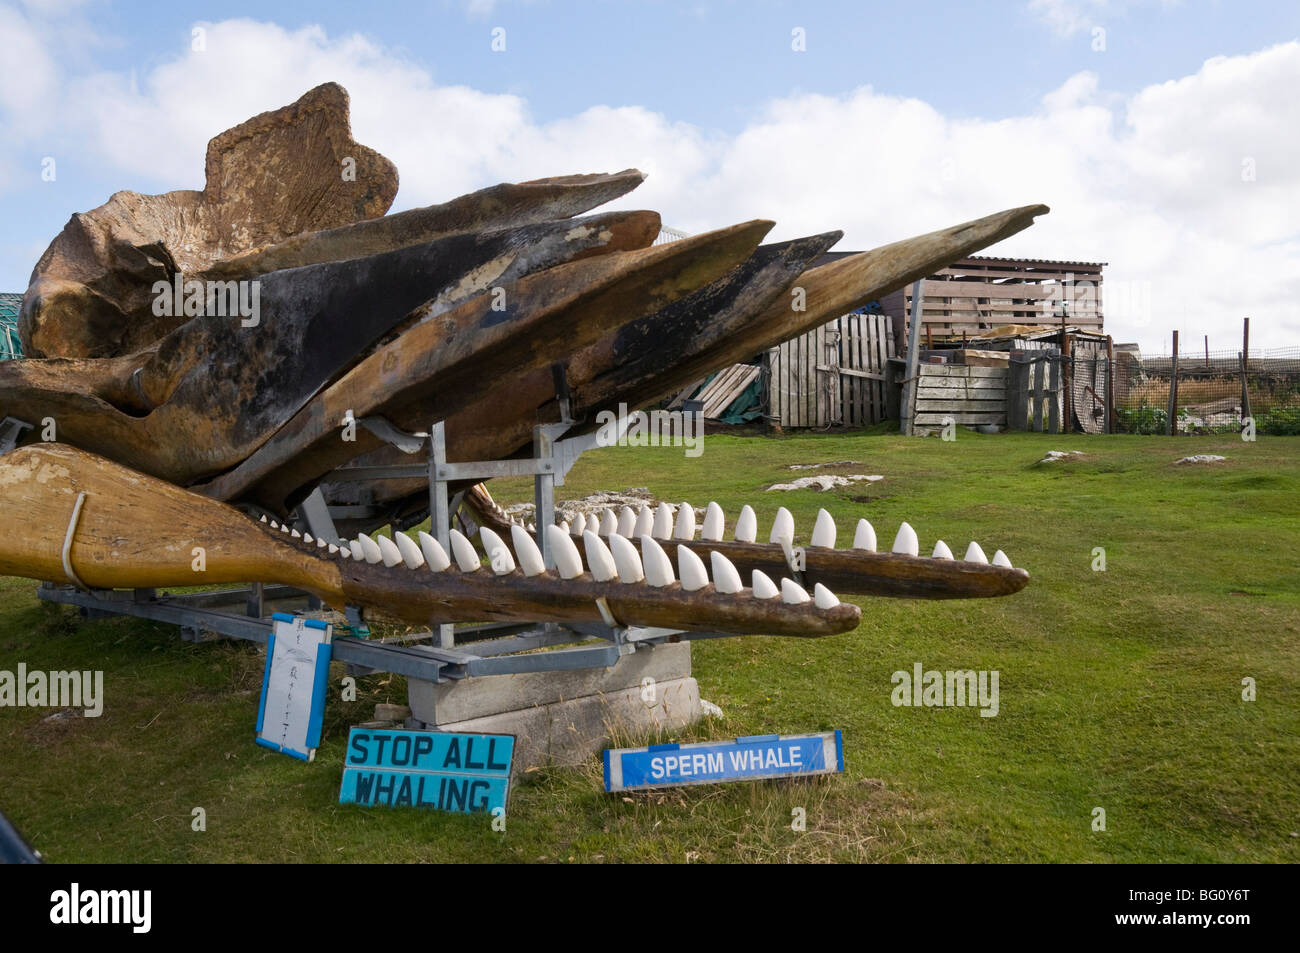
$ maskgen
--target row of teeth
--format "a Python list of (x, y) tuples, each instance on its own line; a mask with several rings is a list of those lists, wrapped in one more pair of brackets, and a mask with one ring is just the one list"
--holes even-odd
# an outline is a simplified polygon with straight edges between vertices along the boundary
[[(582, 534), (591, 574), (597, 582), (643, 583), (659, 589), (677, 581), (671, 561), (662, 547), (650, 535), (642, 535), (640, 553), (627, 537), (612, 534), (608, 544), (589, 529)], [(402, 563), (412, 570), (425, 566), (434, 573), (450, 568), (452, 560), (436, 538), (419, 530), (418, 544), (402, 531), (393, 531), (393, 537), (361, 535), (340, 547), (271, 521), (269, 526), (340, 557), (393, 567)], [(529, 578), (547, 573), (541, 552), (532, 536), (518, 523), (510, 528), (518, 564), (501, 537), (486, 526), (479, 529), (493, 572), (504, 576), (518, 569)], [(762, 600), (780, 597), (784, 603), (796, 605), (812, 602), (818, 609), (829, 609), (841, 604), (836, 596), (819, 582), (811, 595), (791, 579), (783, 578), (779, 587), (765, 574), (757, 570), (752, 572), (751, 589), (754, 598)], [(581, 555), (569, 533), (560, 526), (549, 526), (545, 532), (561, 579), (578, 578), (584, 571)], [(684, 545), (677, 546), (678, 573), (684, 591), (699, 591), (711, 582), (702, 558)], [(710, 552), (714, 589), (723, 594), (739, 594), (745, 588), (736, 568), (722, 553)], [(460, 571), (470, 573), (482, 570), (481, 559), (470, 541), (456, 529), (450, 529), (451, 552)]]
[[(606, 507), (600, 516), (579, 514), (573, 522), (561, 521), (558, 525), (566, 532), (579, 537), (591, 531), (602, 537), (646, 538), (691, 541), (696, 538), (696, 517), (694, 507), (684, 502), (674, 510), (670, 504), (660, 503), (655, 511), (643, 505), (637, 513), (625, 504), (618, 515)], [(717, 502), (709, 502), (699, 534), (703, 542), (723, 541), (725, 514)], [(810, 541), (812, 547), (834, 548), (838, 529), (833, 518), (825, 509), (820, 508)], [(734, 530), (735, 542), (755, 543), (759, 529), (755, 511), (746, 504), (741, 511)], [(770, 543), (794, 542), (794, 518), (785, 507), (779, 507), (770, 534)], [(899, 528), (892, 547), (892, 553), (913, 556), (919, 556), (919, 542), (916, 532), (906, 521)], [(868, 520), (858, 519), (852, 549), (873, 552), (877, 549), (876, 531)], [(962, 561), (986, 564), (991, 563), (979, 544), (971, 541)], [(932, 550), (932, 558), (953, 560), (954, 556), (947, 544), (939, 539)], [(992, 565), (1013, 569), (1010, 559), (999, 548), (991, 560)]]

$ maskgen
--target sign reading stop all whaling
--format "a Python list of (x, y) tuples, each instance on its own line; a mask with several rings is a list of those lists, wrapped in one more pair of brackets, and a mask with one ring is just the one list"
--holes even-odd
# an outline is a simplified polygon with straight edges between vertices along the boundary
[(515, 740), (514, 736), (354, 727), (350, 732), (339, 802), (392, 807), (406, 806), (457, 812), (491, 812), (505, 809)]
[(604, 753), (605, 791), (623, 791), (685, 785), (837, 773), (844, 771), (841, 733), (837, 730), (826, 733), (783, 736), (775, 734), (739, 737), (732, 741), (658, 745), (632, 749), (607, 749)]

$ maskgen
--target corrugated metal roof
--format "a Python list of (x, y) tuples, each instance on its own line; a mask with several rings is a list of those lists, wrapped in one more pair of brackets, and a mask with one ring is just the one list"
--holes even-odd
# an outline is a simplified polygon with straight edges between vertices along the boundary
[(17, 330), (17, 319), (23, 296), (23, 293), (0, 293), (0, 361), (23, 357)]
[(1108, 262), (1097, 262), (1027, 258), (1012, 256), (996, 256), (972, 255), (960, 260), (996, 262), (1021, 262), (1035, 264), (1058, 265), (1080, 265), (1094, 267), (1102, 267), (1107, 266)]

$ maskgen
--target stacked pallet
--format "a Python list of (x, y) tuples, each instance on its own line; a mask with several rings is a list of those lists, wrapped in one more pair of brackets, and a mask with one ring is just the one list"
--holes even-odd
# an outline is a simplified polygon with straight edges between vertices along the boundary
[(735, 364), (718, 373), (694, 399), (701, 402), (703, 416), (710, 419), (717, 419), (723, 417), (728, 409), (758, 377), (761, 372), (760, 366), (745, 364)]
[(916, 430), (944, 426), (949, 418), (958, 425), (996, 425), (1005, 427), (1007, 423), (1007, 391), (1008, 369), (1004, 367), (967, 366), (947, 364), (924, 364), (919, 366), (914, 423)]

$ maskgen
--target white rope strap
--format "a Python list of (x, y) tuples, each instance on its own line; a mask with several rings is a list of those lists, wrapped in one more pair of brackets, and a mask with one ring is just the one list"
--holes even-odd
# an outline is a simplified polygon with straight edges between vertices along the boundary
[(89, 589), (77, 575), (73, 568), (71, 560), (71, 548), (82, 507), (87, 494), (83, 491), (78, 494), (68, 525), (62, 550), (62, 562), (65, 573), (70, 581), (78, 587), (84, 590)]

